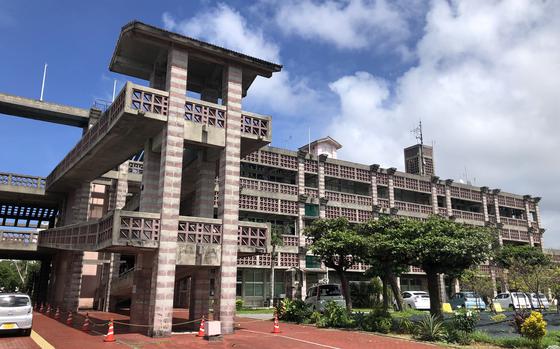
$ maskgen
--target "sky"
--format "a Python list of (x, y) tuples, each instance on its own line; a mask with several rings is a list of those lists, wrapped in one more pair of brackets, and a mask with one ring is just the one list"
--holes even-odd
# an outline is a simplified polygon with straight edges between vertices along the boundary
[[(436, 173), (441, 178), (452, 178), (523, 195), (542, 196), (541, 211), (545, 233), (545, 247), (560, 247), (560, 139), (558, 135), (560, 128), (560, 1), (420, 0), (365, 0), (343, 1), (326, 0), (194, 1), (32, 1), (0, 0), (0, 92), (39, 98), (44, 63), (49, 63), (44, 100), (88, 109), (98, 99), (110, 100), (114, 79), (121, 88), (128, 77), (108, 72), (108, 66), (121, 26), (135, 19), (283, 65), (283, 70), (269, 79), (257, 78), (243, 101), (243, 109), (273, 116), (273, 145), (293, 149), (307, 143), (309, 131), (313, 139), (329, 135), (343, 144), (338, 158), (368, 164), (378, 163), (385, 167), (404, 168), (403, 148), (416, 142), (411, 130), (422, 120), (425, 142), (434, 145)], [(75, 128), (0, 115), (0, 171), (46, 176), (80, 138), (81, 131)]]

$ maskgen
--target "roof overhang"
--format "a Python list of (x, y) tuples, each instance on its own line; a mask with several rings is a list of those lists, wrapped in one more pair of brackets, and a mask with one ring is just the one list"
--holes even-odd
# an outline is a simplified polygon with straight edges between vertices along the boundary
[(207, 62), (226, 66), (230, 64), (240, 66), (243, 70), (243, 91), (244, 95), (257, 76), (271, 77), (274, 72), (278, 72), (282, 69), (281, 65), (269, 62), (205, 42), (136, 21), (132, 21), (123, 27), (116, 45), (109, 67), (111, 71), (131, 76), (145, 80), (149, 80), (155, 65), (159, 62), (166, 59), (170, 47), (177, 47), (187, 50), (190, 58), (198, 62)]

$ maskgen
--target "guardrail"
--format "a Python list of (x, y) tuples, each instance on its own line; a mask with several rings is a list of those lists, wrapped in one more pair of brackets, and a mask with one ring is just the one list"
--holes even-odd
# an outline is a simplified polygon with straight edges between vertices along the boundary
[(520, 226), (528, 226), (527, 221), (522, 219), (518, 219), (505, 217), (500, 217), (501, 224), (502, 223), (507, 225)]
[(86, 153), (104, 136), (124, 113), (135, 114), (150, 114), (167, 116), (168, 112), (169, 93), (167, 92), (127, 82), (115, 100), (102, 115), (97, 123), (87, 130), (83, 136), (74, 147), (56, 167), (47, 178), (47, 183), (52, 183), (57, 179), (79, 160)]
[(189, 121), (218, 128), (225, 128), (226, 118), (226, 107), (218, 104), (208, 102), (187, 97), (185, 104), (185, 113), (184, 118)]
[(247, 247), (267, 249), (268, 243), (270, 240), (270, 233), (269, 229), (268, 224), (252, 222), (239, 222), (238, 233), (238, 246), (243, 247)]
[(484, 214), (480, 213), (458, 210), (454, 209), (453, 211), (453, 215), (458, 218), (467, 220), (484, 221)]
[(221, 244), (222, 238), (222, 220), (197, 217), (181, 216), (179, 217), (177, 241), (186, 243), (209, 244)]
[(258, 180), (240, 177), (240, 184), (241, 188), (268, 192), (285, 194), (292, 195), (297, 195), (298, 189), (297, 185), (288, 184), (262, 180)]
[(34, 231), (33, 232), (25, 231), (0, 231), (0, 247), (16, 247), (20, 246), (25, 247), (32, 247), (37, 245), (38, 239), (38, 232)]
[(40, 189), (45, 189), (45, 178), (41, 177), (32, 176), (9, 173), (0, 172), (0, 185), (7, 185), (17, 187), (35, 188)]
[(329, 191), (325, 191), (325, 197), (330, 201), (345, 203), (355, 204), (365, 206), (372, 206), (372, 200), (371, 196), (367, 196), (355, 194), (344, 193)]
[(413, 212), (425, 214), (433, 214), (433, 207), (429, 205), (426, 205), (414, 203), (399, 201), (395, 201), (395, 207), (399, 210), (411, 212)]

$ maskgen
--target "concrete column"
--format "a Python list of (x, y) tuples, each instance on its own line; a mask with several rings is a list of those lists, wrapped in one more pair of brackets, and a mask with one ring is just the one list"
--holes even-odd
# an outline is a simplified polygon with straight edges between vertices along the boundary
[(373, 207), (377, 207), (379, 203), (378, 202), (377, 181), (377, 173), (379, 169), (379, 165), (374, 164), (370, 166), (370, 194), (372, 201), (372, 205)]
[(447, 301), (447, 295), (446, 291), (445, 284), (444, 274), (440, 274), (438, 275), (439, 283), (439, 287), (440, 295), (442, 303), (448, 302)]
[(490, 274), (493, 290), (493, 297), (496, 297), (498, 293), (497, 290), (496, 273), (494, 269), (492, 267), (490, 273)]
[(489, 221), (488, 202), (487, 192), (487, 188), (485, 191), (484, 188), (482, 188), (481, 193), (482, 202), (484, 218), (484, 221), (487, 222)]
[(233, 333), (234, 327), (235, 304), (236, 296), (237, 250), (239, 206), (240, 149), (241, 145), (240, 129), (241, 125), (242, 77), (242, 69), (231, 65), (226, 67), (223, 81), (225, 85), (222, 95), (227, 108), (226, 137), (225, 147), (222, 152), (220, 159), (219, 172), (220, 201), (218, 211), (218, 217), (223, 220), (223, 232), (221, 262), (221, 267), (219, 279), (219, 294), (217, 298), (219, 310), (218, 318), (221, 322), (222, 333), (226, 334)]
[(388, 188), (389, 204), (389, 208), (391, 209), (395, 208), (394, 184), (394, 173), (396, 172), (396, 168), (390, 168), (387, 170), (388, 176)]
[(451, 186), (454, 180), (448, 179), (445, 182), (445, 198), (446, 208), (446, 212), (449, 217), (453, 215), (452, 203), (451, 198)]
[(324, 168), (326, 159), (326, 155), (319, 155), (318, 168), (318, 193), (320, 202), (319, 213), (319, 217), (322, 218), (326, 218), (325, 204), (324, 204), (320, 201), (325, 199), (325, 181)]
[(203, 315), (208, 320), (209, 300), (210, 283), (209, 268), (197, 268), (193, 273), (191, 277), (191, 290), (190, 295), (189, 316), (189, 320), (201, 319)]
[(216, 173), (215, 175), (215, 162), (206, 160), (205, 152), (201, 151), (200, 152), (197, 160), (198, 174), (195, 184), (195, 191), (194, 216), (200, 217), (213, 218), (214, 216), (214, 190)]
[(118, 177), (116, 187), (115, 203), (114, 207), (117, 209), (121, 209), (125, 206), (126, 202), (126, 198), (128, 193), (128, 177), (129, 161), (127, 161), (120, 165), (119, 164), (118, 173)]
[(535, 209), (536, 221), (539, 228), (542, 226), (541, 223), (541, 218), (540, 209), (538, 204), (542, 198), (538, 197), (533, 198)]
[(454, 278), (453, 281), (453, 292), (456, 293), (460, 292), (461, 290), (460, 283), (458, 278)]
[(37, 304), (42, 304), (47, 302), (47, 296), (50, 273), (51, 273), (51, 257), (46, 257), (41, 260), (41, 265), (39, 275), (39, 279), (36, 296), (35, 300)]
[[(299, 267), (302, 271), (302, 274), (305, 275), (303, 271), (305, 269), (306, 259), (306, 255), (305, 244), (306, 246), (304, 231), (305, 202), (305, 201), (300, 199), (298, 205), (297, 232), (299, 239), (300, 252), (299, 255)], [(299, 199), (305, 194), (305, 156), (298, 156), (298, 173), (297, 177), (298, 193)], [(305, 293), (306, 288), (305, 281), (304, 283), (305, 277), (303, 277), (302, 284), (303, 289)]]
[(65, 258), (68, 260), (66, 275), (63, 304), (63, 309), (66, 311), (72, 311), (74, 312), (78, 310), (81, 287), (82, 278), (83, 260), (84, 252), (80, 251), (68, 251)]
[(136, 262), (135, 269), (133, 272), (133, 282), (131, 298), (130, 319), (130, 324), (136, 324), (147, 325), (152, 323), (155, 301), (154, 303), (155, 294), (154, 290), (156, 283), (155, 277), (156, 275), (155, 271), (156, 256), (157, 252), (148, 251), (144, 251), (136, 254)]
[(153, 145), (151, 140), (148, 140), (144, 148), (144, 162), (139, 207), (139, 211), (144, 212), (159, 212), (161, 205), (161, 200), (158, 196), (159, 181), (160, 173), (161, 154), (152, 150)]
[(499, 210), (498, 194), (500, 193), (500, 189), (494, 189), (493, 192), (494, 213), (496, 218), (496, 223), (501, 223), (500, 215)]
[(437, 189), (437, 183), (438, 179), (436, 178), (435, 177), (432, 181), (431, 186), (431, 196), (432, 210), (433, 214), (437, 215), (439, 212), (438, 200)]

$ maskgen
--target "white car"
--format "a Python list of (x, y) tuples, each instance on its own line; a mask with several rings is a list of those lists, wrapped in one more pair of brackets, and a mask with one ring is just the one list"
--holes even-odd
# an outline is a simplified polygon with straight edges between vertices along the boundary
[(529, 297), (531, 306), (534, 309), (548, 309), (550, 308), (550, 304), (548, 300), (544, 294), (540, 293), (538, 295), (538, 299), (536, 293), (527, 293), (526, 295)]
[(0, 331), (13, 330), (18, 330), (22, 331), (24, 335), (29, 336), (31, 333), (33, 318), (33, 314), (30, 297), (28, 295), (16, 293), (2, 293), (0, 296)]
[(341, 292), (340, 286), (336, 284), (324, 284), (322, 285), (314, 286), (308, 289), (306, 296), (305, 303), (309, 306), (312, 311), (324, 312), (325, 306), (329, 301), (333, 301), (337, 304), (343, 307), (346, 307), (346, 302)]
[(531, 309), (531, 303), (529, 298), (525, 293), (521, 292), (504, 292), (506, 293), (501, 293), (496, 296), (493, 300), (494, 303), (499, 303), (503, 309), (512, 309), (510, 310), (519, 309)]
[(403, 301), (403, 305), (405, 308), (423, 310), (430, 310), (430, 298), (428, 293), (423, 291), (406, 291), (402, 293)]

